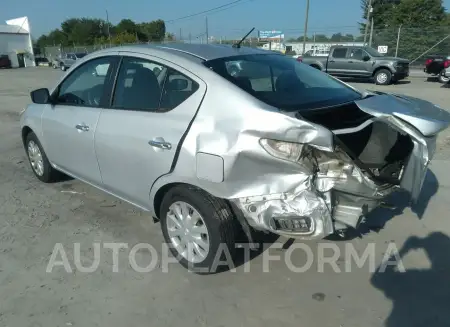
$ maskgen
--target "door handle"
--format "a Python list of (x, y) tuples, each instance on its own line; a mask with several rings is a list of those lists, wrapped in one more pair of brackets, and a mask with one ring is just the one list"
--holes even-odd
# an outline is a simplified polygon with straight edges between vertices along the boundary
[(348, 61), (348, 63), (353, 63), (353, 61)]
[(88, 126), (84, 124), (77, 124), (75, 127), (77, 130), (82, 131), (84, 132), (89, 131), (89, 126)]
[(168, 142), (165, 142), (164, 139), (158, 138), (153, 140), (152, 140), (148, 142), (151, 146), (166, 150), (170, 150), (172, 149), (172, 145)]
[(334, 60), (329, 60), (329, 62), (333, 63), (334, 62), (336, 61)]

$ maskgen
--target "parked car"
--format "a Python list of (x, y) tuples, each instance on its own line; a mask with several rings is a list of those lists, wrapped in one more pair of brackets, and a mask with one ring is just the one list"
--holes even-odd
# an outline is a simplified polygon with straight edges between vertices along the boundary
[(450, 81), (449, 77), (446, 76), (445, 71), (446, 69), (450, 67), (450, 56), (432, 55), (427, 58), (425, 62), (424, 72), (433, 76), (438, 77), (438, 81), (441, 83), (447, 83)]
[(0, 56), (0, 68), (11, 68), (11, 62), (8, 55), (4, 54), (3, 54), (1, 55)]
[[(87, 53), (67, 53), (60, 56), (57, 61), (58, 63), (58, 67), (62, 70), (64, 71), (71, 67), (76, 61), (84, 57)], [(58, 68), (56, 67), (55, 67), (53, 68)]]
[(448, 80), (447, 84), (450, 80), (450, 66), (448, 67), (444, 70), (442, 74), (445, 79), (449, 79)]
[[(358, 226), (361, 218), (386, 201), (386, 197), (400, 189), (408, 191), (413, 201), (417, 201), (427, 172), (427, 167), (435, 152), (437, 136), (450, 125), (450, 114), (432, 103), (412, 97), (378, 92), (361, 91), (290, 57), (257, 49), (218, 45), (180, 44), (129, 46), (98, 51), (83, 58), (51, 89), (42, 88), (31, 92), (32, 102), (20, 117), (22, 139), (33, 173), (42, 182), (56, 182), (64, 172), (149, 212), (160, 223), (164, 237), (174, 255), (184, 267), (203, 273), (211, 272), (224, 244), (232, 257), (235, 252), (236, 235), (242, 230), (253, 245), (255, 230), (301, 239), (317, 239)], [(108, 67), (107, 75), (92, 74), (98, 66)], [(232, 76), (233, 63), (239, 63), (240, 71)]]
[(297, 59), (300, 61), (315, 68), (337, 77), (368, 78), (373, 78), (376, 84), (383, 85), (388, 85), (392, 83), (403, 79), (409, 76), (409, 61), (406, 59), (384, 56), (374, 49), (370, 47), (350, 46), (332, 46), (328, 56), (322, 56), (304, 57)]
[(50, 62), (49, 62), (48, 58), (42, 57), (37, 57), (36, 56), (35, 61), (36, 66), (46, 66), (46, 67), (50, 66)]

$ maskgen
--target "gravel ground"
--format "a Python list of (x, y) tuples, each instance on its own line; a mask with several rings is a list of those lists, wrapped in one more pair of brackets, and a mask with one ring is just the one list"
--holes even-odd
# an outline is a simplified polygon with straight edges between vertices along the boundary
[[(130, 267), (128, 253), (133, 245), (141, 242), (150, 243), (160, 257), (163, 239), (160, 230), (145, 213), (77, 181), (72, 180), (50, 185), (40, 183), (32, 174), (22, 148), (18, 126), (18, 113), (29, 101), (29, 91), (39, 87), (48, 86), (61, 76), (61, 72), (46, 68), (0, 70), (0, 327), (79, 326), (234, 326), (353, 326), (358, 327), (393, 326), (448, 326), (446, 311), (450, 305), (448, 283), (449, 269), (450, 226), (447, 203), (450, 199), (450, 177), (447, 172), (450, 143), (448, 131), (440, 137), (437, 157), (430, 169), (419, 203), (412, 208), (405, 208), (405, 199), (400, 195), (393, 200), (399, 207), (395, 210), (379, 209), (370, 216), (360, 230), (361, 234), (339, 241), (307, 242), (314, 256), (313, 267), (302, 273), (290, 270), (285, 260), (274, 261), (266, 265), (268, 254), (291, 259), (293, 264), (301, 267), (307, 259), (304, 251), (297, 249), (291, 253), (300, 242), (277, 250), (277, 245), (289, 243), (284, 239), (277, 240), (272, 247), (250, 261), (248, 266), (239, 266), (236, 270), (209, 276), (190, 274), (177, 264), (170, 264), (168, 273), (159, 265), (149, 273), (139, 273)], [(373, 246), (374, 264), (377, 268), (392, 241), (401, 250), (406, 272), (372, 273), (370, 261), (360, 267), (350, 265), (351, 271), (345, 273), (347, 250), (354, 247), (360, 254), (369, 246)], [(448, 108), (449, 91), (437, 83), (425, 82), (423, 78), (412, 78), (408, 83), (375, 88), (407, 94), (429, 100)], [(74, 243), (81, 243), (81, 260), (86, 267), (94, 260), (94, 244), (98, 242), (102, 244), (99, 268), (90, 273), (83, 273), (74, 266)], [(56, 242), (63, 245), (73, 271), (69, 273), (61, 267), (55, 267), (51, 273), (45, 272)], [(337, 244), (339, 251), (336, 270), (328, 264), (322, 271), (317, 262), (320, 247)], [(119, 272), (114, 272), (111, 250), (102, 247), (107, 242), (127, 243), (129, 248), (120, 252), (118, 262)], [(135, 257), (142, 267), (150, 262), (150, 253), (143, 251)], [(356, 87), (372, 89), (376, 87), (368, 83), (356, 83)], [(262, 272), (267, 265), (270, 271)]]

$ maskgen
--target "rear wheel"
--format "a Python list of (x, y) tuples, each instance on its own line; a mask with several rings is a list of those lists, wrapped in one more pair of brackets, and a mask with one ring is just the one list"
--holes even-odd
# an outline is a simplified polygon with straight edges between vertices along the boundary
[(388, 85), (391, 83), (392, 79), (392, 74), (389, 70), (385, 69), (381, 69), (377, 71), (374, 76), (375, 80), (375, 83), (379, 85)]
[[(225, 268), (230, 268), (235, 264), (228, 259), (234, 260), (235, 248), (235, 234), (237, 227), (235, 218), (229, 205), (223, 200), (216, 198), (197, 188), (184, 185), (173, 187), (164, 197), (161, 207), (160, 218), (162, 231), (166, 242), (170, 249), (171, 253), (175, 256), (182, 266), (193, 272), (205, 274), (214, 273)], [(229, 264), (219, 266), (219, 262), (225, 261)]]

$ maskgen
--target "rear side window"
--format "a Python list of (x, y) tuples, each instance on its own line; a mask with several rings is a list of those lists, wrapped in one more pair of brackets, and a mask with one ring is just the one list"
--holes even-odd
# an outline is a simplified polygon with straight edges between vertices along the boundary
[[(121, 64), (113, 99), (113, 107), (120, 109), (152, 111), (158, 110), (162, 92), (162, 84), (158, 77), (161, 71), (165, 68), (161, 65), (143, 59), (137, 58), (125, 57)], [(159, 72), (156, 75), (155, 71)]]
[(198, 90), (199, 86), (196, 82), (175, 70), (170, 68), (167, 73), (164, 84), (164, 89), (161, 101), (161, 110), (169, 110), (173, 109), (177, 107)]
[(166, 111), (171, 110), (177, 107), (198, 90), (199, 86), (196, 82), (179, 72), (162, 64), (139, 58), (124, 57), (121, 65), (113, 98), (113, 108), (130, 110), (151, 111), (162, 110)]
[(332, 55), (335, 58), (345, 58), (347, 53), (347, 48), (335, 48)]

